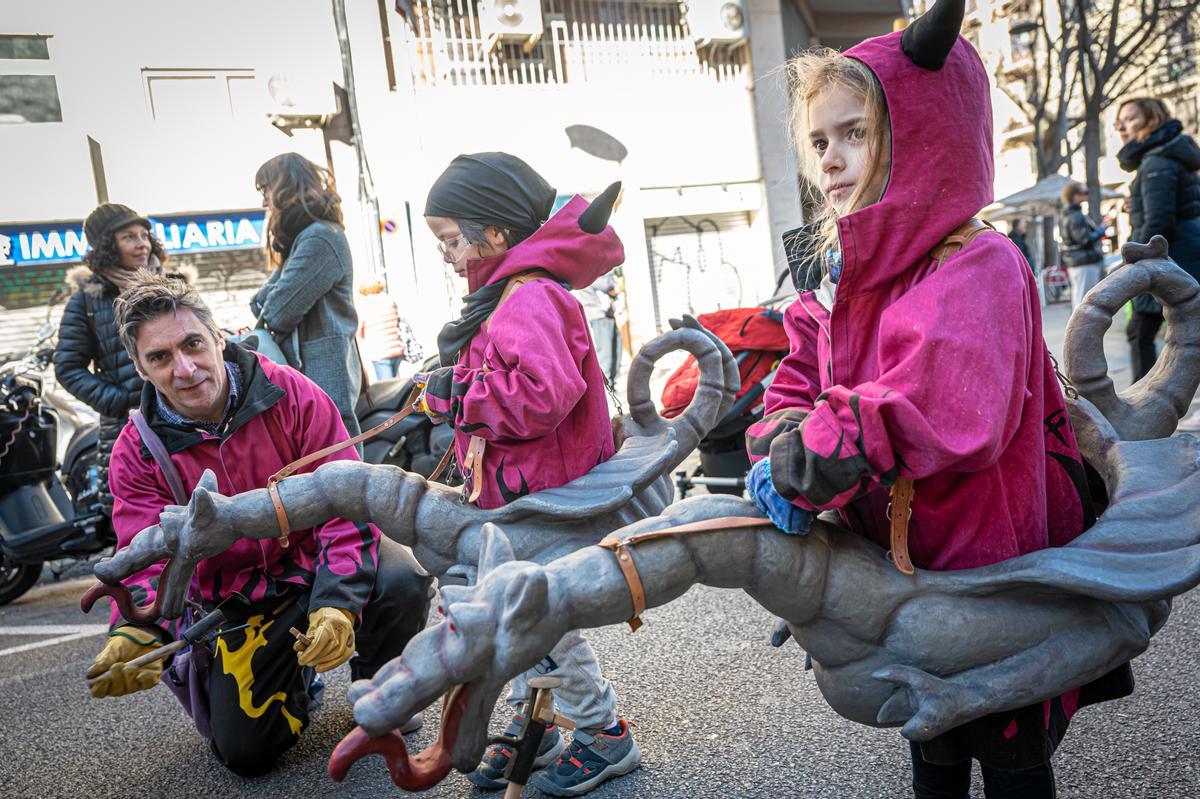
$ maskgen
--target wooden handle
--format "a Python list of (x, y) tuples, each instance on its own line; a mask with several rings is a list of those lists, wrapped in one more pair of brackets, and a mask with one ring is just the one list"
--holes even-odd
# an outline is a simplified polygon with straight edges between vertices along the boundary
[(507, 786), (504, 796), (504, 799), (520, 799), (524, 786), (514, 783), (510, 781)]
[(312, 640), (295, 627), (291, 627), (289, 631), (303, 646), (305, 649), (312, 645)]
[[(180, 639), (152, 650), (124, 664), (130, 667), (137, 668), (167, 657), (189, 645), (186, 640)], [(86, 683), (90, 686), (107, 676), (111, 672), (111, 665), (109, 670), (99, 676), (89, 679)]]

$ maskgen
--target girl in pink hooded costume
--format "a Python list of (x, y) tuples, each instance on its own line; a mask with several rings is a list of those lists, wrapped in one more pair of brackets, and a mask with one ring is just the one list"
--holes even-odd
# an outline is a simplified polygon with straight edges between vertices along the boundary
[[(584, 310), (569, 291), (586, 287), (624, 261), (623, 245), (607, 222), (621, 188), (616, 182), (590, 204), (577, 195), (549, 218), (557, 192), (523, 160), (502, 152), (458, 156), (430, 189), (424, 214), (445, 261), (469, 282), (462, 316), (444, 327), (437, 340), (442, 368), (414, 379), (426, 385), (421, 400), (432, 419), (448, 421), (455, 429), (455, 452), (469, 500), (483, 508), (497, 508), (531, 492), (563, 486), (612, 456), (615, 449), (604, 380)], [(578, 631), (570, 631), (534, 670), (513, 680), (508, 701), (516, 712), (507, 733), (517, 735), (523, 722), (522, 706), (531, 697), (526, 678), (549, 671), (564, 681), (553, 693), (559, 712), (577, 725), (570, 747), (565, 747), (556, 725), (547, 730), (534, 765), (543, 769), (532, 781), (543, 793), (559, 796), (581, 796), (609, 778), (638, 769), (642, 759), (628, 723), (616, 716), (616, 694), (601, 673), (594, 651)], [(484, 789), (503, 789), (511, 748), (497, 744), (468, 779)]]
[[(946, 570), (981, 566), (1070, 541), (1094, 521), (1087, 481), (1050, 354), (1042, 337), (1040, 307), (1034, 279), (1015, 246), (1004, 235), (985, 231), (949, 257), (937, 260), (930, 253), (993, 199), (992, 122), (987, 74), (975, 50), (959, 36), (964, 2), (941, 0), (907, 30), (866, 41), (843, 54), (825, 50), (800, 56), (790, 64), (796, 95), (795, 136), (811, 177), (827, 199), (826, 236), (814, 247), (826, 271), (818, 290), (800, 294), (784, 316), (791, 347), (765, 397), (765, 418), (748, 431), (748, 449), (755, 462), (748, 485), (756, 502), (785, 532), (804, 533), (815, 511), (836, 510), (847, 528), (890, 547), (889, 488), (905, 477), (915, 484), (908, 531), (911, 560), (919, 569)], [(970, 789), (971, 757), (981, 760), (987, 797), (1054, 797), (1054, 777), (1048, 761), (1077, 705), (1126, 691), (1127, 668), (1104, 682), (1013, 713), (986, 717), (912, 748), (916, 797), (961, 799)]]

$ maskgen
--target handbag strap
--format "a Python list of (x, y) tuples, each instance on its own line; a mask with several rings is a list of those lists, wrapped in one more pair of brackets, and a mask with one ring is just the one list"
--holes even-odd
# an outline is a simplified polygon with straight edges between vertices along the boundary
[(129, 413), (129, 417), (138, 431), (144, 444), (160, 468), (165, 478), (177, 505), (185, 506), (189, 503), (182, 479), (165, 446), (160, 437), (152, 429), (139, 409), (132, 409)]

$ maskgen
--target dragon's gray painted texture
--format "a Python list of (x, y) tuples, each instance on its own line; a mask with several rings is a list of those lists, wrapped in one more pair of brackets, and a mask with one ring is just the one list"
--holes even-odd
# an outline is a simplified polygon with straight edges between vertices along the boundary
[[(412, 548), (421, 565), (445, 583), (473, 582), (483, 523), (503, 523), (521, 559), (545, 562), (599, 541), (610, 531), (661, 512), (675, 496), (670, 474), (729, 409), (740, 385), (736, 363), (725, 345), (688, 316), (673, 329), (648, 343), (630, 365), (627, 387), (630, 414), (618, 418), (618, 453), (582, 477), (559, 488), (527, 495), (499, 509), (482, 510), (464, 502), (460, 491), (394, 467), (343, 461), (324, 465), (312, 473), (287, 478), (278, 485), (292, 529), (306, 529), (335, 517), (377, 525), (385, 535)], [(186, 507), (170, 506), (161, 514), (159, 525), (140, 532), (125, 549), (95, 567), (96, 576), (105, 583), (115, 583), (157, 561), (172, 560), (157, 585), (163, 617), (179, 617), (196, 563), (223, 551), (242, 538), (278, 538), (280, 526), (265, 488), (228, 498), (217, 493), (215, 476), (206, 471)], [(702, 376), (692, 402), (683, 414), (667, 422), (658, 414), (650, 393), (650, 376), (654, 363), (669, 352), (683, 349), (697, 358)]]
[[(1197, 283), (1165, 258), (1165, 246), (1157, 240), (1150, 248), (1126, 247), (1128, 266), (1101, 284), (1071, 319), (1065, 363), (1080, 392), (1070, 406), (1085, 455), (1107, 484), (1108, 504), (1095, 526), (1064, 548), (1044, 550), (981, 569), (902, 575), (874, 544), (819, 518), (808, 536), (787, 536), (768, 526), (667, 537), (637, 544), (634, 556), (650, 608), (673, 601), (695, 584), (742, 589), (783, 620), (812, 659), (817, 685), (834, 710), (851, 720), (874, 726), (901, 726), (905, 737), (922, 741), (982, 715), (1022, 707), (1094, 680), (1144, 651), (1168, 616), (1171, 598), (1200, 584), (1200, 440), (1186, 435), (1169, 436), (1200, 381), (1195, 343), (1200, 321)], [(479, 763), (494, 702), (508, 678), (531, 667), (567, 630), (622, 623), (633, 611), (629, 590), (611, 551), (592, 546), (543, 565), (518, 561), (501, 524), (486, 526), (476, 586), (443, 588), (442, 607), (447, 619), (415, 637), (401, 657), (349, 690), (357, 722), (372, 735), (384, 734), (458, 684), (470, 686), (469, 698), (452, 751), (454, 766), (465, 772)], [(1148, 288), (1164, 302), (1169, 328), (1163, 362), (1139, 385), (1117, 398), (1106, 379), (1100, 339), (1112, 315), (1128, 298)], [(753, 505), (734, 498), (709, 496), (686, 499), (615, 534), (619, 537), (706, 519), (754, 514)]]
[[(1070, 319), (1064, 364), (1080, 395), (1068, 401), (1083, 454), (1102, 477), (1109, 500), (1096, 525), (1071, 543), (974, 570), (901, 574), (876, 545), (820, 518), (807, 536), (786, 536), (769, 525), (660, 538), (632, 548), (650, 608), (671, 602), (697, 583), (744, 590), (781, 619), (812, 658), (817, 685), (836, 712), (863, 725), (900, 726), (905, 737), (923, 741), (981, 715), (1022, 707), (1089, 682), (1141, 653), (1168, 617), (1171, 598), (1200, 584), (1200, 441), (1188, 435), (1170, 436), (1200, 381), (1200, 287), (1166, 257), (1166, 244), (1157, 238), (1150, 246), (1126, 245), (1127, 266), (1100, 284)], [(416, 538), (417, 555), (432, 564), (464, 560), (478, 541), (479, 580), (472, 586), (443, 586), (441, 603), (446, 619), (415, 637), (402, 656), (350, 689), (356, 720), (371, 735), (385, 735), (458, 684), (470, 687), (457, 738), (449, 743), (454, 766), (466, 772), (476, 767), (485, 747), (489, 716), (506, 681), (533, 666), (567, 630), (625, 622), (633, 610), (629, 590), (611, 551), (594, 546), (599, 518), (615, 521), (614, 509), (662, 483), (663, 469), (641, 466), (625, 477), (584, 478), (595, 495), (578, 503), (589, 510), (568, 518), (533, 495), (497, 512), (452, 511), (463, 517), (440, 550)], [(1101, 340), (1114, 312), (1130, 297), (1147, 289), (1166, 307), (1167, 345), (1159, 365), (1140, 383), (1118, 396), (1106, 376)], [(684, 500), (618, 530), (617, 537), (718, 517), (758, 515), (752, 504), (731, 497), (703, 496)], [(220, 541), (270, 517), (265, 497), (224, 499), (199, 491), (190, 511), (192, 524), (208, 523)], [(341, 516), (376, 519), (380, 508), (416, 505), (402, 479), (384, 495), (363, 477), (342, 487), (359, 503)], [(163, 529), (147, 531), (143, 554), (181, 557), (189, 525), (164, 519)], [(678, 462), (679, 452), (696, 444), (696, 432), (659, 431), (651, 447), (677, 448), (668, 455), (645, 453), (630, 462)], [(145, 559), (135, 557), (96, 568), (107, 581), (121, 576)], [(647, 418), (645, 392), (634, 398), (634, 419)], [(423, 517), (404, 517), (404, 529), (420, 529)], [(653, 514), (649, 500), (639, 510)]]

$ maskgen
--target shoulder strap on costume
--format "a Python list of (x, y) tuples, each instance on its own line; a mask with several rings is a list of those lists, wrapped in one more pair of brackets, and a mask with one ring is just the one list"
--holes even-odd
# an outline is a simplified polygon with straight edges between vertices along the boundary
[(165, 446), (160, 437), (154, 432), (140, 410), (135, 408), (129, 412), (129, 416), (147, 449), (160, 468), (177, 505), (186, 506), (188, 502), (188, 494), (185, 489), (182, 479)]
[(516, 289), (525, 284), (539, 278), (548, 278), (555, 281), (554, 276), (544, 269), (535, 268), (514, 275), (508, 278), (505, 287), (495, 308), (489, 316), (489, 320), (507, 300)]
[[(912, 502), (915, 492), (913, 479), (899, 476), (891, 488), (887, 514), (890, 524), (890, 558), (900, 571), (910, 575), (915, 572), (908, 548), (908, 536)], [(941, 268), (945, 261), (962, 249), (982, 233), (995, 229), (991, 224), (973, 216), (956, 229), (934, 248), (929, 255), (935, 262), (935, 269)]]
[[(470, 488), (466, 489), (468, 502), (475, 502), (481, 493), (483, 485), (483, 472), (482, 463), (487, 441), (480, 436), (472, 435), (469, 441), (467, 452), (462, 467), (464, 474), (470, 478)], [(495, 307), (484, 322), (485, 325), (515, 291), (521, 286), (536, 279), (543, 278), (556, 279), (551, 273), (538, 267), (518, 273), (508, 278), (504, 289)]]
[(934, 248), (930, 254), (935, 262), (935, 269), (941, 267), (947, 259), (965, 247), (979, 235), (995, 228), (989, 223), (976, 217), (972, 217), (956, 229)]

